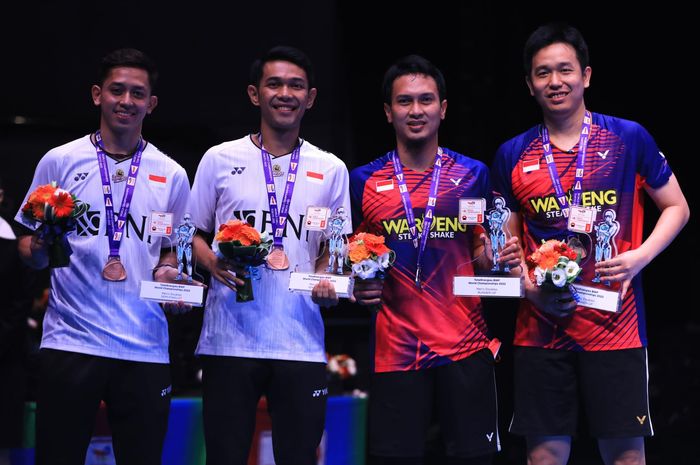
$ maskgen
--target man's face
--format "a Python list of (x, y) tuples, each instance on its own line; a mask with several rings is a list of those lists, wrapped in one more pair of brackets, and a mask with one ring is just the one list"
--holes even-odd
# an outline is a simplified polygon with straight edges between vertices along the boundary
[(591, 68), (587, 67), (582, 70), (574, 49), (571, 45), (563, 43), (555, 43), (541, 49), (533, 56), (531, 73), (526, 80), (528, 87), (545, 114), (554, 115), (567, 115), (575, 112), (583, 106), (584, 89), (590, 85)]
[(316, 94), (316, 88), (309, 89), (307, 75), (302, 68), (290, 62), (284, 61), (272, 61), (264, 64), (262, 76), (258, 88), (252, 85), (248, 86), (248, 93), (252, 103), (256, 106), (260, 107), (263, 123), (274, 129), (282, 130), (293, 129), (298, 129), (305, 111), (313, 106)]
[(157, 104), (157, 97), (152, 95), (147, 71), (139, 68), (127, 67), (117, 67), (112, 69), (101, 86), (95, 85), (92, 88), (93, 103), (101, 108), (101, 122), (114, 132), (119, 133), (135, 130), (140, 132), (143, 120), (147, 114), (151, 113)]
[(409, 74), (401, 76), (394, 80), (392, 87), (391, 105), (385, 103), (384, 108), (388, 122), (392, 124), (395, 130), (397, 138), (400, 142), (410, 145), (414, 143), (421, 143), (429, 140), (437, 135), (441, 120), (445, 119), (447, 100), (440, 101), (437, 85), (433, 78), (422, 74)]

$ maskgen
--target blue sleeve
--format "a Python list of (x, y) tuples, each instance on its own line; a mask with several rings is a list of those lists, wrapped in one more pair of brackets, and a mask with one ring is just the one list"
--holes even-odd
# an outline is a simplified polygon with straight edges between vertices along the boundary
[(364, 190), (364, 186), (366, 181), (365, 176), (363, 176), (361, 168), (355, 168), (350, 174), (350, 199), (352, 215), (352, 223), (356, 231), (362, 223), (364, 218), (362, 210), (362, 202)]
[(493, 186), (493, 191), (494, 195), (499, 195), (504, 198), (508, 207), (513, 211), (519, 211), (520, 207), (514, 196), (512, 186), (512, 170), (514, 165), (513, 158), (517, 161), (519, 154), (513, 152), (514, 144), (512, 140), (501, 145), (497, 151), (492, 165), (490, 178)]
[(653, 138), (645, 128), (635, 123), (634, 143), (636, 144), (635, 151), (637, 158), (637, 171), (646, 179), (646, 183), (651, 187), (655, 189), (660, 187), (666, 184), (673, 173), (665, 157), (656, 144)]

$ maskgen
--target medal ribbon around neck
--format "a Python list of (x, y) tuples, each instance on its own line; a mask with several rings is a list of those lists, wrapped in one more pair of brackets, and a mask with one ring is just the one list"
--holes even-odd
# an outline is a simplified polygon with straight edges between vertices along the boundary
[(263, 146), (262, 133), (259, 137), (261, 151), (261, 155), (268, 199), (273, 229), (273, 248), (283, 248), (283, 239), (284, 229), (295, 185), (300, 156), (300, 143), (292, 151), (285, 189), (283, 193), (282, 204), (278, 207), (276, 192), (272, 168), (271, 155)]
[(115, 222), (114, 206), (113, 202), (109, 171), (107, 164), (105, 149), (102, 140), (100, 131), (95, 132), (96, 150), (102, 183), (103, 196), (105, 205), (106, 225), (109, 243), (109, 258), (119, 258), (119, 253), (123, 232), (134, 191), (140, 165), (142, 153), (145, 145), (142, 138), (140, 138), (137, 149), (133, 156), (129, 170), (126, 185), (118, 215)]
[(394, 168), (394, 172), (397, 180), (412, 240), (414, 245), (418, 250), (416, 272), (414, 281), (416, 286), (420, 288), (421, 284), (422, 259), (425, 250), (430, 229), (433, 220), (435, 207), (437, 198), (442, 165), (442, 149), (438, 148), (435, 158), (428, 200), (425, 210), (421, 234), (419, 243), (415, 219), (412, 204), (406, 183), (400, 159), (395, 150), (391, 152), (391, 156)]
[[(592, 116), (590, 112), (586, 110), (584, 115), (579, 142), (572, 200), (573, 205), (581, 205), (583, 175), (584, 171), (586, 154), (587, 147), (590, 135)], [(569, 206), (568, 200), (562, 186), (560, 178), (554, 160), (548, 129), (543, 124), (542, 131), (542, 142), (545, 159), (555, 192), (557, 200), (561, 207), (562, 211), (566, 211)]]

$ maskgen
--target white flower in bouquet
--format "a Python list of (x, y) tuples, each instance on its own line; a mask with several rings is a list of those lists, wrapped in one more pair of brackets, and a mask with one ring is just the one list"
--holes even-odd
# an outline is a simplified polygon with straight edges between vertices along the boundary
[(563, 287), (567, 282), (567, 275), (565, 270), (560, 268), (555, 268), (557, 269), (552, 270), (551, 275), (552, 283), (557, 287)]

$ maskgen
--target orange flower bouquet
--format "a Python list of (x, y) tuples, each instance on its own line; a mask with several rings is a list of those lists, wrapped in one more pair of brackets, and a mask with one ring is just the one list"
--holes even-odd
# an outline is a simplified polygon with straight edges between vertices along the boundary
[(351, 238), (348, 244), (348, 252), (347, 261), (352, 270), (352, 276), (362, 278), (360, 279), (384, 278), (385, 272), (393, 263), (395, 259), (395, 253), (384, 244), (385, 237), (367, 233), (358, 233)]
[(220, 225), (219, 230), (215, 236), (214, 249), (220, 257), (230, 260), (237, 264), (246, 268), (246, 276), (237, 276), (246, 283), (237, 288), (236, 302), (245, 302), (254, 300), (252, 285), (252, 278), (259, 279), (259, 272), (254, 268), (263, 264), (272, 246), (272, 239), (267, 232), (260, 233), (248, 223), (240, 220), (230, 220)]
[(41, 223), (39, 230), (39, 238), (46, 242), (48, 249), (49, 266), (53, 268), (69, 266), (69, 257), (73, 253), (66, 236), (76, 228), (76, 218), (84, 214), (88, 210), (89, 205), (77, 199), (75, 195), (57, 186), (57, 182), (53, 181), (49, 184), (39, 186), (30, 195), (22, 210), (23, 216), (33, 221)]
[(539, 248), (525, 259), (529, 269), (529, 278), (538, 286), (543, 286), (552, 290), (569, 290), (576, 300), (576, 290), (571, 284), (576, 280), (582, 269), (579, 264), (581, 258), (580, 254), (566, 243), (562, 241), (553, 239), (546, 241), (543, 240)]

